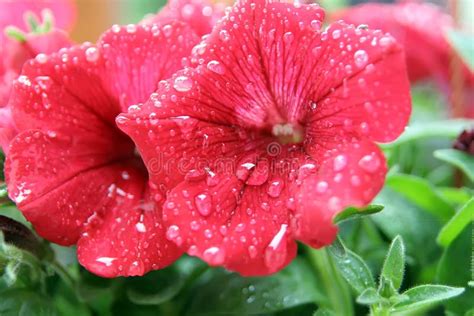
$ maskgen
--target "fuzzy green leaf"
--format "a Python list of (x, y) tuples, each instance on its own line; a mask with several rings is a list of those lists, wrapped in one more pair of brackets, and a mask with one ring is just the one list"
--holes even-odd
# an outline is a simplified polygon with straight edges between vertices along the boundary
[(384, 298), (380, 296), (375, 288), (368, 288), (362, 292), (357, 298), (356, 300), (358, 304), (365, 305), (370, 305), (377, 304), (383, 301), (385, 299)]
[(335, 263), (342, 275), (358, 294), (360, 294), (368, 288), (375, 288), (375, 281), (369, 268), (362, 258), (348, 249), (346, 249), (340, 240), (339, 240), (329, 247), (330, 252), (333, 258)]
[(381, 276), (382, 276), (391, 281), (395, 289), (399, 289), (403, 280), (405, 264), (405, 247), (401, 236), (397, 236), (392, 242), (383, 265)]
[(446, 286), (442, 285), (422, 285), (409, 289), (402, 294), (408, 298), (401, 302), (394, 305), (392, 309), (393, 312), (399, 312), (414, 311), (420, 308), (431, 306), (433, 306), (442, 301), (458, 296), (464, 292), (464, 288)]

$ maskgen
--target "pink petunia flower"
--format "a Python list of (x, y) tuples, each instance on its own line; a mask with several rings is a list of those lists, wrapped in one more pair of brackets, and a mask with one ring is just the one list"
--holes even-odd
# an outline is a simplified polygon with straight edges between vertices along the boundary
[[(332, 18), (342, 19), (350, 23), (359, 24), (365, 24), (372, 28), (377, 28), (390, 33), (403, 45), (406, 52), (407, 69), (412, 82), (417, 82), (428, 79), (434, 80), (445, 94), (452, 99), (452, 93), (461, 93), (461, 104), (463, 115), (469, 117), (473, 116), (474, 106), (470, 100), (474, 90), (474, 75), (466, 65), (460, 65), (459, 71), (464, 79), (457, 88), (453, 91), (452, 77), (456, 76), (453, 72), (453, 62), (455, 55), (454, 51), (447, 39), (446, 30), (456, 27), (452, 17), (436, 5), (419, 1), (401, 1), (395, 4), (368, 3), (359, 5), (336, 12)], [(459, 112), (458, 108), (452, 112)]]
[(296, 239), (318, 248), (330, 244), (338, 230), (332, 222), (333, 216), (349, 205), (361, 206), (369, 203), (383, 185), (386, 169), (384, 156), (374, 142), (391, 142), (404, 130), (411, 110), (409, 87), (403, 51), (392, 37), (381, 32), (359, 28), (340, 22), (333, 24), (325, 31), (320, 30), (325, 12), (318, 6), (264, 1), (242, 0), (233, 6), (207, 37), (193, 49), (192, 64), (160, 83), (158, 89), (145, 104), (131, 108), (117, 119), (120, 128), (134, 140), (150, 174), (150, 179), (165, 190), (170, 189), (163, 210), (163, 218), (167, 228), (166, 237), (189, 254), (200, 257), (211, 265), (221, 265), (245, 275), (265, 275), (282, 269), (296, 254)]
[(215, 23), (223, 16), (226, 3), (222, 1), (215, 1), (215, 3), (208, 0), (170, 0), (164, 8), (163, 8), (155, 15), (146, 18), (141, 22), (144, 24), (154, 23), (155, 21), (159, 21), (162, 23), (167, 21), (178, 20), (190, 25), (196, 33), (200, 36), (204, 35), (210, 32)]
[[(44, 9), (49, 9), (56, 18), (56, 26), (61, 29), (70, 30), (75, 22), (77, 14), (77, 9), (74, 0), (2, 0), (0, 3), (0, 27), (2, 30), (7, 26), (14, 26), (23, 29), (25, 25), (24, 18), (25, 12), (31, 12), (39, 17)], [(0, 37), (4, 35), (1, 33)]]
[(147, 173), (131, 139), (115, 126), (115, 116), (127, 109), (128, 105), (146, 100), (156, 88), (158, 80), (165, 78), (181, 67), (182, 58), (188, 55), (198, 38), (189, 27), (179, 22), (173, 22), (165, 25), (129, 26), (124, 27), (114, 26), (102, 36), (96, 45), (85, 43), (48, 56), (42, 54), (25, 64), (22, 74), (14, 84), (10, 102), (14, 121), (20, 133), (11, 143), (5, 169), (10, 197), (42, 237), (62, 245), (77, 245), (78, 261), (93, 273), (106, 277), (141, 275), (150, 270), (164, 267), (181, 255), (181, 251), (166, 239), (161, 219), (161, 194), (158, 186), (148, 181)]
[(350, 23), (359, 24), (365, 24), (372, 28), (377, 28), (389, 32), (405, 47), (407, 62), (407, 68), (410, 76), (410, 80), (415, 81), (432, 77), (440, 77), (445, 78), (449, 76), (450, 47), (445, 38), (444, 34), (445, 30), (454, 26), (452, 18), (438, 7), (432, 4), (412, 2), (392, 4), (385, 4), (369, 3), (351, 7), (335, 13), (334, 17), (342, 19)]
[[(19, 29), (14, 29), (16, 38), (10, 38), (6, 36), (0, 35), (0, 55), (2, 59), (0, 63), (0, 146), (4, 153), (8, 154), (8, 145), (17, 132), (15, 125), (11, 118), (10, 108), (7, 106), (12, 86), (13, 80), (17, 78), (25, 62), (41, 53), (48, 54), (55, 52), (62, 48), (71, 46), (72, 43), (67, 33), (62, 30), (54, 28), (54, 21), (51, 11), (47, 10), (42, 12), (42, 21), (37, 21), (35, 16), (31, 16), (31, 19), (35, 19), (34, 27), (30, 26), (25, 33)], [(16, 3), (8, 2), (13, 9), (15, 15)], [(6, 21), (0, 21), (1, 25)]]

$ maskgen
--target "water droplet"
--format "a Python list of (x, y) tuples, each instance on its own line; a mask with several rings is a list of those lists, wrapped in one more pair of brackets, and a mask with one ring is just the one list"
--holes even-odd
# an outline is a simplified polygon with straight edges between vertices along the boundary
[(207, 64), (207, 68), (211, 71), (218, 74), (222, 74), (221, 75), (225, 73), (225, 69), (219, 62), (215, 60), (212, 60)]
[(371, 154), (367, 155), (366, 155), (361, 158), (358, 164), (361, 168), (367, 172), (372, 173), (376, 172), (379, 168), (381, 164), (381, 162), (378, 156), (374, 153)]
[(280, 196), (284, 186), (284, 182), (281, 180), (273, 180), (269, 185), (267, 191), (268, 195), (275, 198)]
[(219, 38), (223, 41), (228, 41), (230, 37), (228, 32), (225, 30), (221, 30), (219, 33)]
[(279, 231), (273, 238), (265, 250), (264, 261), (266, 266), (273, 272), (277, 270), (282, 267), (285, 262), (287, 254), (287, 244), (284, 238), (288, 225), (282, 224)]
[(333, 39), (337, 39), (340, 38), (341, 34), (341, 30), (337, 29), (338, 30), (334, 30), (332, 33), (332, 35)]
[(170, 25), (165, 25), (163, 28), (163, 32), (165, 36), (166, 37), (167, 37), (171, 36), (172, 32), (172, 26)]
[(253, 245), (250, 245), (248, 248), (249, 256), (252, 258), (256, 258), (256, 257), (258, 254), (257, 248)]
[(127, 32), (133, 34), (131, 33), (135, 33), (137, 30), (137, 26), (134, 24), (128, 24), (126, 27)]
[(317, 183), (316, 187), (316, 191), (319, 193), (324, 193), (328, 188), (328, 183), (325, 181), (321, 181)]
[(284, 35), (284, 41), (288, 44), (289, 44), (293, 41), (294, 37), (293, 33), (291, 32), (286, 32)]
[(225, 259), (225, 252), (224, 250), (219, 248), (220, 247), (211, 247), (206, 249), (203, 253), (203, 260), (205, 260), (208, 264), (213, 265), (220, 265), (224, 263)]
[(199, 194), (195, 197), (195, 201), (196, 207), (199, 213), (203, 216), (209, 216), (212, 211), (212, 198), (206, 193), (201, 193), (203, 194)]
[(310, 23), (311, 27), (315, 30), (319, 30), (321, 27), (321, 21), (317, 20), (312, 20)]
[(329, 210), (334, 211), (338, 211), (342, 208), (341, 204), (341, 200), (337, 197), (333, 196), (328, 201), (328, 206)]
[(90, 47), (86, 49), (85, 54), (86, 60), (90, 62), (95, 62), (99, 59), (100, 55), (100, 54), (99, 50), (95, 47)]
[(360, 176), (354, 175), (350, 178), (352, 179), (350, 180), (352, 185), (355, 187), (359, 186), (361, 183), (361, 181), (359, 177)]
[(43, 64), (47, 62), (48, 58), (48, 56), (42, 53), (41, 53), (39, 54), (35, 57), (35, 58), (38, 63)]
[(113, 25), (112, 26), (112, 31), (115, 33), (119, 33), (121, 29), (121, 27), (119, 25), (115, 24)]
[(135, 226), (137, 231), (141, 233), (145, 233), (146, 231), (146, 227), (143, 222), (137, 222)]
[(174, 83), (174, 87), (177, 91), (181, 92), (185, 92), (189, 91), (192, 87), (193, 83), (191, 79), (185, 76), (179, 76), (175, 79)]
[(364, 50), (357, 50), (354, 54), (354, 61), (357, 67), (362, 68), (367, 65), (368, 61), (368, 55), (366, 51)]
[(102, 263), (106, 265), (104, 266), (110, 267), (112, 265), (113, 261), (117, 260), (117, 258), (107, 257), (100, 257), (96, 259), (96, 261)]
[(179, 236), (180, 235), (179, 231), (179, 227), (175, 225), (171, 225), (168, 229), (166, 233), (166, 238), (171, 241), (172, 241), (176, 240)]
[(334, 162), (334, 171), (336, 171), (337, 172), (342, 170), (346, 167), (347, 163), (347, 157), (344, 155), (339, 155), (335, 157)]

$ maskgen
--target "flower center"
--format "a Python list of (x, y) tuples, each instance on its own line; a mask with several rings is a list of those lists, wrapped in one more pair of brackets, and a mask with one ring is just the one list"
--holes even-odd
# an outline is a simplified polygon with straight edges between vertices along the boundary
[(290, 123), (286, 123), (282, 124), (277, 124), (273, 125), (272, 130), (272, 135), (277, 138), (278, 142), (281, 144), (295, 144), (303, 142), (304, 138), (304, 128), (298, 124)]

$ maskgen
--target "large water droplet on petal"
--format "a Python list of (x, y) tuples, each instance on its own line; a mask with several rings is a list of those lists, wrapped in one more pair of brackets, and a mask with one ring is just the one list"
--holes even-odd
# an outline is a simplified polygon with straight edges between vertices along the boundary
[(193, 83), (191, 79), (186, 76), (178, 76), (175, 80), (173, 85), (176, 90), (181, 92), (185, 92), (189, 91), (192, 87)]
[(284, 238), (288, 225), (282, 224), (279, 231), (273, 238), (270, 243), (267, 247), (265, 251), (264, 260), (265, 264), (269, 269), (271, 271), (276, 271), (284, 265), (287, 255), (287, 244)]
[(195, 197), (195, 201), (196, 207), (199, 213), (203, 216), (208, 216), (212, 211), (212, 200), (211, 196), (207, 193), (202, 193), (200, 194), (199, 194)]
[(225, 73), (225, 69), (224, 68), (219, 62), (215, 60), (212, 60), (208, 62), (207, 67), (210, 71), (215, 72), (213, 73), (221, 74), (221, 75)]
[(90, 62), (95, 62), (99, 59), (100, 55), (100, 54), (99, 50), (95, 47), (90, 47), (86, 49), (85, 54), (86, 60)]

